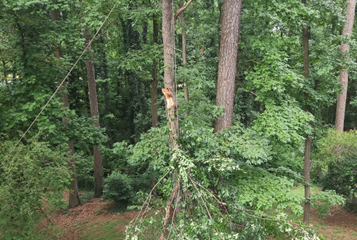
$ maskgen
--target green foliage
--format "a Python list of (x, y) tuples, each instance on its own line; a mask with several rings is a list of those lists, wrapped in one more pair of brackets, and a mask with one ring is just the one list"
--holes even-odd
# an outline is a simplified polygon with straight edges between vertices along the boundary
[(356, 157), (349, 157), (345, 159), (341, 162), (336, 164), (331, 164), (326, 175), (322, 180), (322, 185), (324, 189), (328, 189), (333, 190), (349, 199), (351, 193), (357, 192), (357, 164)]
[(103, 157), (106, 159), (104, 163), (104, 167), (111, 170), (122, 170), (127, 169), (129, 168), (128, 161), (132, 153), (132, 145), (129, 145), (127, 141), (122, 141), (124, 142), (117, 142), (113, 144), (113, 148), (112, 149), (106, 148), (102, 148)]
[[(66, 204), (63, 198), (63, 192), (68, 188), (69, 184), (70, 174), (67, 166), (68, 160), (65, 155), (65, 146), (60, 146), (53, 150), (48, 143), (40, 142), (35, 139), (28, 139), (28, 145), (20, 144), (7, 160), (2, 165), (0, 171), (0, 198), (1, 204), (0, 219), (0, 234), (5, 239), (31, 239), (38, 238), (41, 234), (37, 233), (43, 229), (37, 227), (41, 220), (55, 210), (66, 207)], [(0, 144), (0, 159), (4, 160), (6, 155), (15, 143), (7, 141)]]
[(346, 132), (341, 133), (332, 128), (324, 132), (324, 136), (318, 141), (317, 145), (316, 162), (317, 165), (323, 168), (327, 168), (331, 164), (335, 164), (343, 161), (347, 158), (354, 158), (357, 154), (357, 148), (356, 131), (352, 131)]
[[(129, 201), (143, 196), (143, 192), (135, 194), (145, 182), (129, 175), (141, 175), (145, 178), (161, 176), (172, 167), (184, 184), (181, 188), (193, 193), (182, 203), (195, 210), (183, 212), (170, 238), (225, 239), (263, 239), (270, 235), (282, 238), (312, 238), (305, 229), (296, 230), (290, 222), (286, 222), (282, 212), (291, 207), (294, 212), (300, 212), (297, 198), (291, 195), (291, 186), (302, 182), (301, 173), (305, 136), (313, 136), (312, 125), (333, 124), (335, 96), (341, 88), (338, 79), (338, 72), (343, 66), (349, 68), (351, 81), (356, 74), (356, 63), (340, 54), (340, 42), (346, 39), (340, 36), (345, 19), (345, 1), (307, 1), (306, 5), (296, 0), (278, 0), (274, 1), (252, 0), (243, 1), (240, 32), (238, 69), (234, 111), (234, 125), (215, 135), (213, 131), (213, 120), (223, 113), (223, 108), (215, 106), (221, 6), (222, 1), (195, 1), (194, 6), (185, 9), (185, 27), (178, 19), (175, 29), (175, 76), (178, 89), (180, 136), (178, 140), (182, 148), (169, 151), (168, 140), (163, 97), (158, 90), (163, 87), (163, 65), (161, 32), (157, 44), (153, 44), (153, 18), (157, 19), (160, 27), (161, 1), (141, 1), (122, 0), (92, 44), (97, 84), (101, 128), (94, 127), (90, 114), (85, 68), (86, 54), (69, 77), (66, 86), (71, 110), (63, 112), (59, 95), (55, 97), (29, 132), (30, 137), (40, 131), (46, 134), (41, 139), (49, 143), (48, 148), (57, 153), (57, 145), (74, 140), (78, 180), (80, 187), (93, 188), (92, 145), (102, 145), (104, 176), (109, 175), (106, 181), (108, 198)], [(80, 3), (70, 0), (23, 1), (14, 0), (0, 2), (0, 123), (0, 137), (12, 140), (25, 131), (83, 49), (83, 29), (88, 28), (91, 35), (96, 31), (115, 1), (84, 0)], [(321, 172), (329, 170), (330, 178), (340, 183), (334, 187), (346, 186), (341, 192), (347, 192), (355, 181), (354, 175), (355, 141), (352, 135), (335, 135), (330, 133), (317, 144), (318, 152), (313, 156), (312, 175), (316, 182)], [(306, 26), (309, 30), (309, 78), (304, 78), (301, 30)], [(151, 128), (151, 90), (159, 92), (157, 105), (160, 128)], [(158, 195), (165, 200), (170, 197), (173, 180), (166, 176), (158, 186)], [(355, 106), (347, 104), (346, 127), (356, 126)], [(187, 63), (184, 67), (180, 51), (182, 27), (186, 30)], [(151, 89), (153, 60), (157, 61), (158, 89)], [(222, 207), (213, 196), (220, 197), (229, 204), (229, 213), (221, 215)], [(162, 222), (159, 218), (149, 220), (157, 223), (157, 228), (149, 228), (149, 232), (161, 232)], [(357, 46), (353, 37), (349, 41), (351, 57), (356, 54)], [(182, 82), (188, 85), (190, 100), (184, 101)], [(61, 11), (59, 20), (55, 23), (50, 18), (53, 9)], [(348, 102), (355, 102), (356, 89), (349, 87)], [(61, 49), (63, 57), (54, 57), (54, 49)], [(68, 117), (66, 129), (60, 121), (63, 116)], [(208, 216), (202, 197), (213, 217)], [(204, 189), (191, 182), (190, 178), (202, 185)], [(64, 151), (52, 158), (63, 156)], [(308, 105), (312, 112), (304, 111)], [(337, 161), (341, 165), (333, 166)]]
[(79, 193), (79, 197), (81, 204), (85, 204), (91, 202), (92, 202), (93, 192), (82, 192), (84, 193)]
[(93, 158), (92, 156), (88, 156), (83, 154), (78, 151), (77, 150), (75, 154), (74, 155), (76, 166), (76, 173), (78, 186), (80, 189), (87, 190), (93, 190), (94, 183), (93, 170)]
[(315, 182), (319, 182), (323, 185), (324, 189), (329, 189), (334, 190), (339, 194), (349, 197), (352, 190), (355, 191), (355, 186), (357, 177), (356, 172), (357, 143), (356, 138), (355, 131), (345, 132), (341, 133), (333, 129), (328, 129), (324, 134), (324, 136), (317, 142), (317, 150), (313, 157), (312, 176)]
[[(294, 195), (292, 189), (294, 185), (294, 181), (286, 177), (279, 177), (264, 170), (247, 166), (242, 166), (243, 173), (236, 176), (234, 180), (239, 193), (237, 201), (247, 208), (254, 209), (258, 211), (262, 211), (270, 209), (279, 213), (283, 212), (287, 209), (289, 209), (295, 214), (301, 215), (302, 211), (301, 203), (302, 199), (298, 196)], [(229, 193), (225, 192), (224, 198), (228, 198)]]
[[(89, 117), (76, 117), (75, 114), (70, 114), (68, 122), (67, 121), (68, 128), (64, 128), (67, 132), (67, 137), (72, 140), (76, 141), (78, 148), (82, 149), (82, 150), (86, 149), (85, 145), (86, 146), (100, 145), (107, 141), (107, 137), (106, 137), (104, 128), (96, 127), (95, 124), (98, 121)], [(89, 149), (92, 151), (92, 148)]]
[(340, 133), (334, 129), (328, 129), (317, 143), (317, 150), (314, 156), (314, 164), (312, 170), (312, 176), (314, 180), (322, 185), (323, 189), (328, 191), (321, 192), (321, 195), (317, 197), (315, 205), (322, 209), (318, 212), (321, 213), (328, 211), (331, 204), (338, 204), (342, 205), (344, 201), (342, 197), (335, 194), (336, 193), (343, 196), (347, 199), (351, 197), (351, 193), (356, 192), (357, 176), (357, 161), (356, 163), (357, 149), (356, 132), (354, 131)]
[(140, 201), (141, 195), (136, 193), (143, 191), (147, 191), (150, 183), (148, 179), (141, 177), (132, 177), (121, 173), (116, 171), (113, 172), (113, 173), (104, 179), (104, 189), (103, 198), (108, 200), (112, 200), (116, 203), (117, 207), (125, 209), (128, 205), (133, 204), (137, 204), (137, 201)]
[(146, 172), (148, 173), (153, 172), (158, 172), (162, 173), (168, 164), (169, 160), (169, 156), (168, 137), (167, 138), (168, 131), (167, 126), (163, 128), (152, 128), (145, 133), (141, 134), (141, 141), (136, 144), (132, 148), (132, 154), (128, 160), (129, 165), (133, 167), (136, 171), (141, 173)]
[[(180, 182), (180, 201), (174, 201), (171, 206), (175, 208), (181, 205), (182, 209), (175, 217), (175, 224), (167, 224), (166, 239), (183, 239), (187, 238), (206, 239), (263, 239), (269, 236), (273, 236), (277, 239), (304, 237), (308, 239), (318, 239), (315, 235), (294, 227), (293, 223), (287, 221), (286, 215), (281, 212), (289, 206), (295, 212), (301, 212), (301, 199), (291, 194), (292, 181), (272, 175), (251, 165), (247, 165), (241, 169), (219, 163), (217, 169), (213, 160), (201, 162), (216, 167), (210, 167), (222, 176), (227, 176), (218, 184), (216, 188), (205, 181), (209, 176), (207, 170), (199, 167), (199, 160), (194, 160), (186, 155), (182, 150), (174, 149), (171, 164), (176, 167), (171, 169), (175, 174), (175, 180)], [(158, 239), (162, 231), (162, 223), (161, 216), (165, 214), (159, 210), (155, 210), (150, 207), (150, 195), (142, 206), (143, 216), (133, 220), (127, 230), (126, 239), (139, 239), (145, 236), (146, 239)], [(164, 180), (159, 184), (164, 184), (160, 188), (167, 200), (170, 196), (172, 189), (172, 180)], [(250, 194), (254, 197), (248, 200)], [(170, 174), (169, 169), (165, 175)]]
[(256, 122), (255, 130), (264, 132), (271, 140), (283, 143), (298, 144), (303, 141), (305, 135), (311, 134), (312, 130), (309, 124), (313, 122), (314, 118), (312, 115), (306, 112), (301, 109), (293, 102), (286, 102), (284, 106), (268, 105), (266, 110), (261, 114)]
[(131, 185), (131, 181), (130, 177), (119, 172), (114, 172), (104, 180), (104, 189), (103, 198), (113, 200), (117, 202), (125, 202), (129, 201), (133, 198), (134, 194), (133, 189)]
[(178, 140), (182, 143), (184, 149), (189, 153), (189, 155), (200, 161), (209, 161), (210, 159), (221, 158), (230, 158), (237, 162), (244, 162), (248, 164), (257, 165), (270, 161), (272, 155), (270, 143), (264, 136), (250, 129), (246, 129), (239, 124), (228, 128), (215, 135), (212, 129), (201, 127), (196, 127), (192, 122), (188, 122), (182, 126), (181, 130), (183, 133), (188, 132), (191, 133), (183, 136)]
[(344, 197), (339, 195), (333, 190), (330, 190), (326, 191), (322, 191), (311, 195), (311, 199), (310, 200), (311, 204), (314, 209), (317, 209), (317, 212), (320, 217), (323, 217), (330, 213), (330, 208), (331, 210), (332, 205), (344, 205), (345, 201)]

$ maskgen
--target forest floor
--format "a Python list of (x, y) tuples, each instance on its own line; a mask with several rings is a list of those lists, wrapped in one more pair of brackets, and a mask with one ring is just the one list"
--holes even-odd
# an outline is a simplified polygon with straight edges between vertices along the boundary
[[(85, 203), (75, 208), (66, 210), (56, 214), (51, 217), (51, 221), (56, 226), (54, 230), (59, 239), (68, 240), (77, 240), (81, 239), (96, 240), (104, 240), (125, 239), (125, 226), (139, 213), (136, 211), (131, 211), (120, 213), (110, 211), (111, 207), (110, 203), (101, 201), (101, 198), (91, 198), (89, 193), (82, 193), (82, 199), (85, 199)], [(314, 208), (311, 213), (311, 226), (318, 232), (320, 239), (339, 240), (357, 240), (357, 215), (349, 212), (339, 207), (333, 207), (331, 216), (327, 216), (324, 218), (318, 217)]]
[(357, 215), (350, 212), (348, 212), (344, 209), (340, 207), (333, 207), (331, 211), (331, 215), (323, 218), (317, 216), (317, 211), (313, 209), (311, 213), (311, 218), (310, 223), (313, 229), (317, 231), (321, 239), (338, 240), (357, 240)]
[[(88, 197), (94, 193), (80, 193), (82, 203), (83, 204), (77, 207), (59, 212), (49, 217), (54, 226), (53, 231), (58, 238), (64, 240), (77, 240), (81, 239), (96, 240), (102, 240), (125, 239), (125, 226), (139, 213), (136, 211), (129, 211), (120, 213), (112, 211), (111, 203), (102, 201), (102, 198)], [(68, 193), (65, 193), (63, 198), (68, 199)], [(43, 224), (47, 226), (46, 219), (44, 219)]]

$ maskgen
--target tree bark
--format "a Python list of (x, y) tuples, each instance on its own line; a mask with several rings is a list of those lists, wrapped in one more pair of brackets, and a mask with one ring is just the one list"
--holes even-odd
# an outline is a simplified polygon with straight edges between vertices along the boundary
[[(346, 103), (348, 83), (348, 69), (343, 68), (345, 69), (340, 70), (340, 82), (342, 86), (342, 90), (340, 94), (338, 94), (337, 101), (336, 114), (335, 125), (335, 129), (341, 132), (343, 132), (344, 128), (344, 123)], [(347, 6), (346, 17), (346, 22), (342, 33), (344, 37), (350, 38), (352, 32), (354, 19), (355, 14), (356, 0), (348, 0)], [(344, 57), (348, 58), (349, 46), (349, 44), (341, 43), (341, 52), (347, 55)]]
[(240, 18), (241, 8), (242, 4), (241, 0), (225, 0), (222, 7), (222, 21), (220, 43), (220, 50), (218, 70), (216, 105), (219, 106), (223, 106), (225, 111), (223, 115), (216, 119), (214, 131), (216, 133), (232, 125), (233, 119), (234, 92), (235, 86), (236, 67), (238, 47), (238, 42)]
[[(158, 85), (157, 74), (158, 62), (155, 58), (153, 61), (152, 77), (151, 88), (151, 92), (152, 112), (152, 127), (157, 127), (158, 123), (158, 116), (157, 97), (157, 83)], [(153, 18), (153, 41), (154, 45), (158, 44), (158, 37), (159, 29), (157, 16), (154, 13)]]
[[(67, 151), (67, 155), (70, 159), (69, 166), (69, 168), (71, 172), (71, 179), (69, 189), (69, 208), (73, 208), (79, 205), (80, 205), (80, 203), (78, 193), (78, 187), (76, 175), (76, 171), (75, 160), (73, 156), (74, 152), (74, 145), (72, 140), (71, 140), (67, 143), (68, 147)], [(62, 88), (61, 86), (62, 96), (62, 110), (63, 112), (67, 111), (69, 107), (68, 96), (66, 92), (66, 83), (63, 83)], [(55, 22), (59, 20), (59, 18), (60, 14), (58, 10), (53, 10), (51, 13), (51, 19)], [(56, 45), (54, 52), (56, 58), (61, 58), (62, 56), (62, 52)], [(69, 120), (65, 117), (62, 117), (63, 126), (68, 127), (66, 123)]]
[(303, 222), (307, 224), (309, 224), (310, 212), (310, 162), (311, 146), (311, 142), (312, 142), (311, 138), (307, 137), (306, 138), (305, 142), (304, 161), (304, 170), (305, 190), (305, 194), (304, 213)]
[[(162, 91), (165, 97), (166, 114), (167, 118), (167, 124), (170, 132), (169, 133), (170, 143), (169, 143), (171, 151), (175, 152), (179, 147), (177, 140), (179, 130), (178, 127), (177, 102), (176, 97), (176, 89), (174, 69), (175, 58), (174, 51), (175, 38), (174, 31), (174, 17), (173, 0), (163, 0), (162, 7), (162, 32), (163, 36), (164, 56), (164, 84), (165, 88)], [(173, 176), (174, 182), (174, 186), (171, 195), (170, 199), (167, 203), (166, 212), (163, 223), (163, 231), (158, 239), (163, 239), (166, 232), (166, 229), (169, 218), (173, 216), (173, 209), (171, 208), (171, 204), (174, 198), (176, 198), (178, 193), (177, 187), (179, 186), (179, 180), (174, 172)]]
[(175, 78), (174, 69), (175, 58), (174, 51), (175, 38), (174, 31), (174, 19), (173, 0), (163, 0), (162, 9), (163, 16), (162, 17), (162, 28), (164, 51), (164, 84), (165, 88), (169, 90), (170, 96), (174, 104), (171, 109), (171, 107), (166, 106), (166, 114), (168, 122), (168, 127), (170, 131), (170, 148), (174, 149), (179, 130), (178, 125), (177, 107)]
[[(305, 184), (304, 188), (305, 192), (304, 213), (303, 222), (307, 224), (309, 224), (310, 214), (310, 171), (311, 157), (310, 159), (311, 151), (311, 145), (312, 139), (308, 136), (306, 136), (305, 140), (304, 163), (304, 176)], [(303, 42), (303, 48), (304, 54), (303, 59), (304, 77), (308, 79), (309, 77), (309, 34), (307, 26), (305, 29), (304, 27), (302, 32)], [(307, 103), (309, 98), (308, 94), (305, 94), (306, 108), (311, 114), (312, 110), (311, 108)], [(302, 0), (302, 3), (306, 5), (306, 0)]]
[[(87, 75), (89, 93), (90, 105), (91, 116), (95, 121), (95, 126), (100, 128), (99, 117), (99, 112), (98, 107), (97, 94), (95, 78), (95, 71), (93, 57), (91, 53), (88, 60), (85, 63)], [(95, 189), (94, 196), (99, 198), (102, 194), (103, 190), (103, 181), (102, 160), (101, 153), (97, 145), (93, 147), (94, 159), (94, 169)], [(88, 28), (84, 29), (85, 46), (89, 45), (90, 37)], [(87, 49), (88, 52), (90, 52), (91, 47), (89, 46)]]

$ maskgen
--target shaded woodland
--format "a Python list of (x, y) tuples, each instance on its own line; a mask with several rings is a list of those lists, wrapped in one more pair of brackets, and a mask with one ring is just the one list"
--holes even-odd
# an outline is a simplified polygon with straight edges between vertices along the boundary
[[(93, 196), (114, 203), (116, 211), (138, 210), (138, 216), (127, 226), (126, 239), (319, 239), (319, 235), (310, 228), (310, 209), (314, 209), (322, 216), (328, 214), (332, 205), (342, 205), (350, 212), (357, 211), (357, 138), (355, 129), (357, 125), (357, 53), (355, 17), (356, 0), (343, 1), (307, 0), (191, 0), (187, 1), (159, 0), (111, 0), (105, 1), (89, 0), (1, 0), (0, 6), (0, 239), (33, 239), (42, 231), (37, 225), (50, 214), (82, 205), (79, 191), (93, 191)], [(293, 189), (298, 186), (304, 187), (304, 197), (294, 194)], [(319, 186), (323, 191), (311, 195), (310, 186)], [(69, 191), (68, 201), (63, 199), (63, 193)], [(298, 220), (291, 220), (291, 215), (298, 216)]]

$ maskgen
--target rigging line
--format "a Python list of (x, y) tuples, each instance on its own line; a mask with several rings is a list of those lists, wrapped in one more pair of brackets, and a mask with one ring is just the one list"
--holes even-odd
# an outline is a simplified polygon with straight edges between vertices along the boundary
[(98, 34), (101, 29), (111, 14), (116, 7), (120, 0), (117, 0), (116, 2), (97, 31), (94, 35), (81, 54), (77, 60), (64, 78), (59, 85), (53, 94), (47, 102), (33, 121), (21, 137), (15, 145), (11, 150), (4, 160), (1, 162), (0, 166), (0, 168), (3, 164), (9, 157), (16, 148), (21, 141), (32, 127), (35, 122), (36, 122), (38, 118), (51, 101), (62, 86), (79, 61), (87, 50), (91, 44), (92, 42)]

